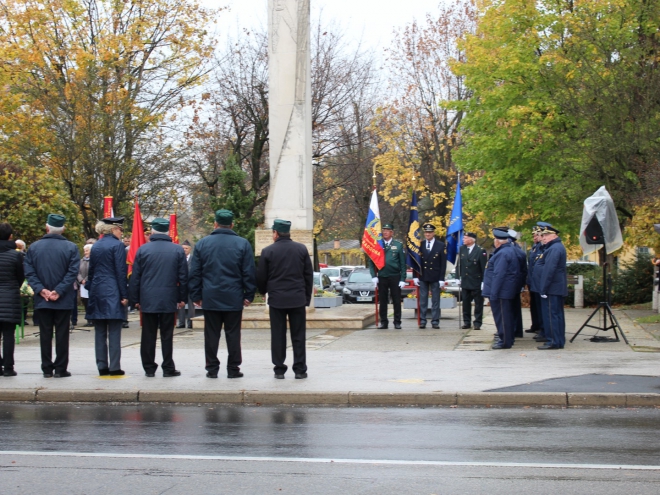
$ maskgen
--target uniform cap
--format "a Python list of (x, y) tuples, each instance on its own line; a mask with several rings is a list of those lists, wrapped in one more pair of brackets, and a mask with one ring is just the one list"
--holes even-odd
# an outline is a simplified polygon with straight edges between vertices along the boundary
[(543, 230), (539, 233), (544, 234), (550, 234), (554, 233), (555, 234), (559, 234), (560, 232), (559, 230), (551, 226), (547, 226), (543, 228)]
[(117, 217), (109, 217), (102, 219), (102, 222), (106, 224), (114, 225), (118, 225), (119, 226), (123, 225), (125, 219), (122, 215)]
[(394, 230), (393, 227), (394, 226), (390, 223), (387, 223), (382, 226), (382, 229)]
[(151, 225), (152, 229), (158, 232), (165, 233), (169, 231), (170, 224), (169, 220), (168, 220), (164, 218), (154, 218), (156, 219), (152, 220)]
[(47, 224), (52, 227), (59, 228), (63, 227), (65, 223), (66, 218), (62, 215), (58, 214), (49, 214), (47, 218)]
[(509, 236), (508, 229), (506, 230), (498, 228), (496, 228), (492, 230), (492, 233), (494, 237), (494, 238), (502, 240), (508, 240)]
[(233, 223), (234, 215), (232, 211), (225, 209), (220, 209), (215, 212), (215, 222), (219, 225), (230, 225)]
[(276, 231), (279, 233), (290, 233), (291, 226), (291, 222), (289, 221), (279, 219), (275, 219), (272, 228), (272, 230)]
[(436, 228), (433, 224), (429, 223), (425, 223), (422, 228), (426, 232), (433, 232), (437, 229)]
[(516, 241), (518, 238), (518, 234), (515, 230), (511, 229), (508, 230), (509, 238), (512, 240)]
[(476, 233), (472, 232), (465, 232), (465, 234), (464, 235), (472, 238), (476, 240), (477, 238), (477, 237)]

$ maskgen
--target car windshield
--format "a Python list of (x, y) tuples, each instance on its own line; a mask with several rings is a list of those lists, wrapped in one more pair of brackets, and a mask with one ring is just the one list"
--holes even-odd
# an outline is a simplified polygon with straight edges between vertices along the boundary
[(321, 269), (321, 273), (323, 273), (329, 276), (330, 277), (337, 277), (341, 274), (340, 273), (339, 269), (331, 268), (324, 268), (326, 269)]
[(349, 277), (348, 282), (351, 283), (370, 283), (372, 278), (369, 272), (353, 272)]
[(313, 284), (319, 286), (320, 284), (320, 274), (318, 273), (314, 273)]

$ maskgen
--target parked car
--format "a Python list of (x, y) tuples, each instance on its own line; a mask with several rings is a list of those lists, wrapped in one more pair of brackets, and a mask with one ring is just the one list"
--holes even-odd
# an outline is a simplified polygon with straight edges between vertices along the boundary
[(334, 267), (321, 268), (319, 272), (326, 274), (330, 279), (332, 283), (332, 290), (340, 292), (344, 285), (345, 281), (352, 271), (353, 271), (351, 267), (340, 267), (332, 266)]
[(445, 280), (446, 284), (445, 285), (445, 291), (452, 293), (456, 296), (456, 293), (460, 292), (460, 280), (457, 275), (454, 269), (453, 271), (447, 274)]
[(330, 279), (326, 274), (318, 272), (314, 272), (313, 276), (314, 284), (315, 289), (327, 290), (331, 289), (332, 283)]
[(375, 285), (372, 281), (371, 275), (369, 269), (355, 269), (348, 277), (341, 291), (344, 303), (371, 303), (374, 301), (375, 293)]

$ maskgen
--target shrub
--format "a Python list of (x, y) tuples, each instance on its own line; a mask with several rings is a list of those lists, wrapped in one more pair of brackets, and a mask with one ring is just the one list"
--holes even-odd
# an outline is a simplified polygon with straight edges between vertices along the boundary
[[(617, 271), (612, 272), (611, 299), (611, 304), (639, 304), (648, 302), (652, 299), (653, 279), (653, 266), (650, 261), (650, 256), (645, 253), (639, 253), (632, 261), (622, 264)], [(602, 271), (584, 278), (584, 305), (595, 305), (602, 301)]]

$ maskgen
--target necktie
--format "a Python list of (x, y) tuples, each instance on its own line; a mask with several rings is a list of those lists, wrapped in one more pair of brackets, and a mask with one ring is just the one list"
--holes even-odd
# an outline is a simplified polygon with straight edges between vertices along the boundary
[(430, 252), (431, 246), (430, 241), (427, 241), (427, 250), (429, 250)]

